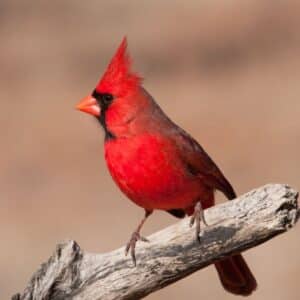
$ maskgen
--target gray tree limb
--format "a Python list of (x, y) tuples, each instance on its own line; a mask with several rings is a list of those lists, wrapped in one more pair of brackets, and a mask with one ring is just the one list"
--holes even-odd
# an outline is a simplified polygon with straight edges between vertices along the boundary
[(23, 293), (15, 295), (12, 299), (31, 300), (49, 299), (53, 300), (70, 299), (80, 300), (101, 299), (109, 300), (118, 299), (139, 299), (223, 258), (228, 255), (246, 250), (264, 242), (279, 234), (283, 233), (295, 225), (300, 215), (297, 200), (298, 193), (287, 185), (275, 184), (270, 184), (254, 190), (236, 199), (205, 210), (205, 216), (209, 226), (201, 229), (201, 245), (196, 242), (194, 228), (189, 228), (189, 220), (185, 219), (150, 236), (150, 243), (139, 243), (137, 247), (137, 267), (133, 267), (130, 257), (124, 257), (124, 247), (108, 253), (100, 254), (85, 253), (75, 241), (67, 241), (58, 245), (55, 252), (46, 263), (42, 264), (39, 270), (34, 274)]

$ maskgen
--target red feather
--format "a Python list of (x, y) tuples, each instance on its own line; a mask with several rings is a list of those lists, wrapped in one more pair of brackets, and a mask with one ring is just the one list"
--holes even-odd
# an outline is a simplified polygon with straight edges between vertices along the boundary
[[(84, 102), (85, 108), (80, 104), (79, 109), (97, 116), (101, 124), (110, 135), (105, 141), (105, 157), (111, 175), (120, 188), (132, 201), (146, 210), (146, 216), (140, 223), (126, 248), (128, 252), (131, 248), (132, 259), (135, 263), (135, 245), (140, 235), (140, 230), (146, 219), (152, 211), (158, 209), (165, 210), (177, 217), (193, 214), (195, 205), (200, 201), (203, 209), (214, 205), (214, 190), (221, 190), (230, 200), (236, 197), (234, 190), (221, 171), (200, 145), (188, 134), (168, 118), (152, 97), (141, 85), (142, 79), (136, 74), (131, 71), (131, 61), (127, 51), (127, 44), (125, 37), (96, 88), (98, 93), (110, 93), (115, 97), (107, 104), (100, 96), (97, 100), (90, 96)], [(242, 295), (250, 295), (256, 288), (256, 280), (241, 255), (237, 254), (216, 263), (218, 273), (224, 288), (232, 293)], [(183, 98), (183, 106), (187, 100)]]
[(123, 97), (129, 93), (134, 91), (141, 85), (142, 78), (135, 73), (131, 71), (131, 60), (129, 55), (127, 51), (127, 41), (126, 37), (124, 37), (119, 47), (110, 62), (105, 73), (97, 85), (96, 90), (100, 93), (109, 93), (115, 96), (119, 97)]

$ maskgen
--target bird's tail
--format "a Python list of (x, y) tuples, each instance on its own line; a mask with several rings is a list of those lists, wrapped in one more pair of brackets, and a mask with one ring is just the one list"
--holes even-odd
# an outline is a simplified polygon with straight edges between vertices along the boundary
[(219, 277), (223, 286), (227, 291), (232, 293), (238, 295), (248, 296), (256, 289), (257, 285), (256, 281), (246, 262), (243, 257), (239, 254), (232, 256), (216, 263), (215, 264)]

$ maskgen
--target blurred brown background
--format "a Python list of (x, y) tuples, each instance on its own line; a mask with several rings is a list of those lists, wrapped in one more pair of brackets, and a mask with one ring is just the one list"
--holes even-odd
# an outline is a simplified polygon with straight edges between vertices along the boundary
[[(33, 272), (52, 252), (56, 243), (66, 238), (73, 238), (88, 252), (105, 252), (124, 245), (144, 212), (125, 198), (110, 179), (103, 157), (103, 134), (92, 118), (73, 109), (80, 98), (91, 92), (123, 36), (127, 34), (130, 51), (135, 60), (135, 67), (146, 79), (144, 86), (150, 91), (170, 117), (189, 132), (201, 143), (223, 170), (239, 194), (270, 182), (287, 183), (299, 189), (300, 111), (300, 3), (292, 0), (284, 1), (250, 0), (238, 1), (147, 1), (24, 1), (0, 1), (1, 66), (0, 81), (1, 112), (0, 201), (0, 299), (7, 299), (14, 293), (23, 289)], [(245, 253), (259, 283), (259, 288), (250, 299), (268, 300), (299, 299), (300, 257), (299, 228)], [(221, 289), (214, 268), (210, 267), (148, 297), (153, 300), (166, 299), (238, 299)], [(148, 234), (177, 221), (164, 212), (157, 212), (145, 226), (144, 233)]]

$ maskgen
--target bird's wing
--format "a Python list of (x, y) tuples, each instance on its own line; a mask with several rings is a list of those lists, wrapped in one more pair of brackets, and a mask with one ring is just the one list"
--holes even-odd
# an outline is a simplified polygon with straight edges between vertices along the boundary
[(224, 193), (228, 199), (233, 199), (237, 197), (231, 185), (213, 161), (205, 151), (199, 144), (196, 140), (195, 140), (187, 133), (180, 128), (177, 128), (175, 135), (171, 135), (175, 138), (176, 145), (179, 151), (179, 154), (186, 165), (188, 171), (194, 175), (198, 177), (208, 186), (214, 189), (217, 189)]

